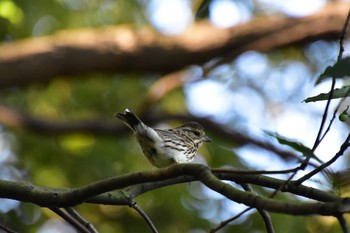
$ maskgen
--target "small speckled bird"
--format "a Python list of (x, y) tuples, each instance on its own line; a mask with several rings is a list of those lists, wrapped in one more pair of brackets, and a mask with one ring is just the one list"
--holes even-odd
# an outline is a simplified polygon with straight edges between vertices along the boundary
[(153, 165), (157, 167), (165, 167), (175, 163), (188, 163), (193, 161), (199, 147), (204, 142), (211, 142), (211, 139), (205, 135), (204, 128), (199, 124), (194, 121), (173, 129), (153, 129), (145, 124), (134, 114), (127, 108), (124, 113), (116, 113), (115, 116), (121, 120), (126, 125), (135, 133), (138, 142), (144, 154)]

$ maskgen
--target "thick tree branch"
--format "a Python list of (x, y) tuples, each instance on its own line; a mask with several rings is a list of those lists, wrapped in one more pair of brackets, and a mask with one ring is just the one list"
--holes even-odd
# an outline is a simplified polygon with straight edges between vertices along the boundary
[[(296, 195), (323, 202), (329, 202), (340, 201), (340, 197), (334, 194), (309, 187), (301, 185), (294, 185), (292, 182), (289, 186), (285, 186), (285, 180), (262, 175), (264, 172), (259, 170), (259, 172), (247, 170), (223, 169), (212, 169), (212, 173), (217, 177), (222, 180), (232, 181), (239, 184), (252, 184), (263, 187), (278, 190), (282, 192), (287, 192), (292, 193)], [(181, 176), (179, 177), (173, 177), (172, 179), (168, 180), (137, 185), (131, 186), (126, 188), (125, 192), (127, 192), (130, 198), (134, 198), (148, 191), (174, 184), (193, 182), (198, 180), (190, 176)], [(97, 203), (101, 203), (102, 200), (97, 199), (93, 198)], [(266, 174), (270, 174), (269, 171), (265, 171)], [(113, 199), (111, 195), (108, 200)], [(273, 174), (278, 174), (276, 170)], [(93, 201), (90, 198), (89, 201)]]
[[(346, 198), (339, 197), (327, 202), (307, 202), (303, 201), (293, 202), (283, 202), (262, 197), (239, 190), (223, 182), (219, 179), (205, 166), (198, 164), (179, 164), (165, 168), (144, 172), (140, 172), (114, 177), (90, 184), (81, 188), (71, 189), (64, 189), (41, 187), (26, 183), (27, 182), (0, 181), (0, 197), (13, 199), (27, 202), (31, 202), (41, 206), (54, 207), (64, 207), (73, 206), (91, 200), (97, 195), (135, 185), (168, 180), (185, 175), (200, 181), (209, 188), (220, 193), (233, 201), (244, 204), (248, 206), (274, 212), (298, 215), (306, 215), (313, 214), (339, 216), (342, 213), (347, 213), (350, 211), (349, 202)], [(130, 202), (130, 197), (125, 197), (127, 206)]]
[(61, 32), (51, 36), (21, 41), (0, 45), (0, 88), (23, 85), (35, 82), (47, 81), (57, 76), (74, 75), (95, 72), (171, 72), (192, 64), (201, 64), (216, 57), (224, 57), (228, 55), (232, 58), (248, 50), (268, 51), (286, 46), (300, 44), (322, 39), (337, 39), (342, 29), (350, 4), (346, 3), (332, 3), (314, 15), (302, 18), (287, 18), (278, 16), (257, 18), (245, 24), (226, 29), (215, 28), (206, 22), (197, 23), (190, 28), (182, 35), (170, 37), (160, 35), (149, 29), (137, 30), (128, 26), (122, 26), (99, 29)]

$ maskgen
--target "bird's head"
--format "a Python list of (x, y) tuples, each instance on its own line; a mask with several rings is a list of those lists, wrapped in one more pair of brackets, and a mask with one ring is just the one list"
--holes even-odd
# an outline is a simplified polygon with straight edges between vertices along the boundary
[(177, 128), (178, 129), (180, 129), (186, 132), (188, 135), (196, 144), (199, 143), (199, 144), (203, 142), (211, 142), (212, 140), (207, 136), (206, 135), (203, 126), (202, 126), (198, 123), (194, 122), (190, 122)]

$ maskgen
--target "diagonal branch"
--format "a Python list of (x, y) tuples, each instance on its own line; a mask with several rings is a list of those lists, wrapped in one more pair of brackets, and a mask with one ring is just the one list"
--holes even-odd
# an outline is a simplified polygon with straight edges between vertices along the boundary
[[(318, 146), (327, 134), (329, 131), (335, 118), (338, 109), (339, 109), (340, 105), (344, 100), (346, 98), (342, 98), (342, 99), (334, 112), (333, 116), (328, 125), (327, 129), (323, 133), (323, 127), (324, 129), (326, 118), (327, 120), (328, 111), (330, 104), (333, 98), (333, 92), (335, 87), (336, 81), (336, 77), (332, 76), (332, 82), (329, 97), (327, 100), (319, 130), (317, 135), (313, 146), (312, 151), (315, 151)], [(344, 42), (349, 24), (350, 16), (350, 12), (349, 10), (342, 31), (340, 35), (339, 44), (339, 51), (337, 61), (338, 62), (342, 59), (344, 50)]]
[(8, 233), (17, 233), (17, 232), (11, 229), (10, 229), (7, 227), (1, 224), (0, 225), (0, 229), (5, 232)]
[(349, 230), (347, 222), (344, 216), (342, 215), (338, 215), (340, 216), (336, 216), (340, 226), (341, 226), (342, 231), (343, 233), (347, 233), (349, 232), (348, 228)]
[(71, 207), (69, 207), (64, 209), (72, 218), (76, 219), (76, 221), (83, 225), (90, 233), (98, 233), (98, 232), (92, 224), (83, 217), (73, 208)]
[(223, 228), (230, 223), (236, 220), (242, 216), (244, 214), (253, 209), (252, 207), (249, 207), (240, 212), (236, 215), (230, 218), (223, 221), (215, 227), (209, 230), (211, 231), (208, 232), (212, 233), (215, 233), (222, 229)]
[(298, 185), (309, 179), (318, 173), (325, 169), (336, 161), (337, 161), (339, 157), (341, 157), (348, 148), (349, 148), (350, 144), (350, 135), (349, 133), (347, 137), (341, 146), (339, 150), (330, 160), (325, 163), (322, 164), (310, 172), (306, 174), (297, 180), (292, 182), (295, 184), (293, 185)]
[(75, 229), (82, 233), (96, 233), (96, 231), (91, 231), (79, 221), (76, 217), (72, 215), (65, 209), (58, 208), (54, 207), (53, 207), (49, 209), (61, 217), (66, 221), (72, 225)]
[(145, 221), (152, 231), (154, 233), (158, 233), (158, 231), (152, 221), (149, 217), (138, 205), (133, 199), (130, 204), (130, 206), (138, 212)]
[(229, 56), (233, 58), (246, 51), (253, 50), (265, 52), (291, 45), (298, 45), (320, 39), (336, 39), (342, 29), (342, 24), (347, 15), (348, 3), (332, 3), (313, 15), (301, 18), (289, 18), (278, 16), (258, 17), (245, 24), (230, 28), (222, 29), (215, 28), (207, 22), (196, 23), (183, 34), (178, 36), (162, 36), (151, 30), (143, 28), (138, 30), (128, 26), (109, 27), (98, 29), (57, 32), (55, 35), (4, 44), (0, 46), (0, 88), (4, 88), (29, 84), (35, 82), (46, 82), (57, 76), (69, 76), (97, 72), (172, 72), (193, 64), (202, 64), (214, 58)]

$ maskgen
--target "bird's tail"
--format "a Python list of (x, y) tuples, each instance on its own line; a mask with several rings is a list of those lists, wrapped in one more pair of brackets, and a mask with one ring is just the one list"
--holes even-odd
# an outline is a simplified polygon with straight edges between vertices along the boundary
[(125, 109), (124, 114), (122, 113), (115, 113), (115, 117), (117, 117), (119, 119), (132, 130), (133, 130), (135, 133), (136, 129), (135, 127), (140, 124), (143, 124), (143, 122), (133, 113), (128, 109)]

